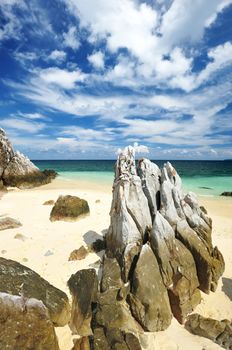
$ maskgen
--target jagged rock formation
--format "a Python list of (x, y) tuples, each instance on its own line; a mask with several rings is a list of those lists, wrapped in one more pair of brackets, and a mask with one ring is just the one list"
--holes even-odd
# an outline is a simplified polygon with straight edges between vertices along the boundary
[(50, 221), (55, 221), (59, 220), (68, 221), (74, 221), (78, 219), (80, 217), (88, 214), (89, 212), (89, 206), (87, 201), (76, 196), (66, 195), (64, 196), (59, 196), (52, 209), (50, 215)]
[(213, 341), (222, 347), (228, 350), (232, 350), (232, 322), (228, 320), (224, 320), (220, 321), (213, 319), (204, 317), (198, 314), (193, 314), (188, 317), (185, 327), (194, 334), (211, 339)]
[(59, 350), (58, 343), (53, 325), (48, 314), (47, 309), (41, 301), (35, 299), (12, 295), (4, 293), (0, 293), (0, 349), (16, 350), (27, 350), (31, 349), (36, 350)]
[(34, 298), (42, 301), (47, 308), (51, 319), (55, 326), (62, 326), (66, 325), (69, 321), (70, 317), (70, 308), (68, 298), (66, 294), (60, 290), (56, 288), (50, 284), (38, 274), (32, 270), (27, 267), (22, 265), (18, 262), (0, 257), (0, 292), (14, 295), (18, 296), (22, 295), (26, 298)]
[[(200, 290), (207, 293), (216, 289), (218, 280), (224, 271), (224, 260), (218, 249), (212, 245), (212, 222), (204, 208), (199, 206), (196, 196), (192, 193), (184, 194), (182, 189), (181, 180), (176, 171), (169, 162), (165, 164), (162, 169), (147, 159), (139, 160), (136, 168), (134, 151), (133, 147), (127, 147), (119, 156), (116, 164), (111, 211), (111, 222), (106, 238), (106, 250), (100, 270), (96, 295), (96, 275), (94, 279), (95, 297), (88, 299), (88, 307), (89, 341), (93, 349), (141, 349), (140, 334), (145, 331), (158, 331), (166, 329), (169, 325), (173, 316), (181, 323), (185, 322), (187, 315), (192, 312), (201, 299)], [(74, 288), (70, 288), (74, 300), (72, 313), (76, 316), (80, 309), (76, 306), (81, 298), (79, 294), (83, 282), (79, 281), (79, 293), (74, 292)], [(133, 339), (134, 348), (127, 344), (128, 333)], [(84, 269), (81, 273), (87, 276), (90, 272)], [(81, 327), (75, 327), (76, 333), (80, 333)], [(90, 324), (90, 310), (92, 311)]]
[(25, 156), (19, 152), (14, 150), (12, 145), (8, 139), (3, 129), (0, 129), (0, 183), (5, 186), (10, 186), (24, 188), (28, 188), (45, 184), (51, 182), (51, 180), (55, 178), (56, 172), (52, 170), (46, 170), (42, 172)]

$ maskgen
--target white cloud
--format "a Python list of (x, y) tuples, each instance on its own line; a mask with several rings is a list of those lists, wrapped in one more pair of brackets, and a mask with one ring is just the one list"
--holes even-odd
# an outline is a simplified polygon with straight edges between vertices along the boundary
[(50, 67), (52, 68), (43, 69), (39, 71), (39, 78), (44, 82), (48, 84), (52, 84), (65, 89), (71, 89), (75, 87), (75, 83), (84, 81), (86, 75), (79, 70), (78, 69), (74, 71), (70, 71), (63, 69), (63, 70), (59, 68), (55, 67)]
[(75, 26), (71, 26), (68, 31), (67, 33), (63, 33), (63, 37), (64, 39), (63, 44), (65, 47), (69, 47), (73, 49), (73, 50), (77, 50), (80, 46), (80, 44), (79, 40), (77, 36), (77, 30)]
[(104, 69), (105, 62), (104, 61), (104, 53), (100, 51), (94, 53), (93, 54), (88, 56), (88, 61), (92, 64), (94, 68), (99, 69)]
[[(50, 118), (40, 113), (25, 113), (19, 112), (15, 115), (18, 117), (20, 117), (32, 120), (50, 120)], [(14, 116), (13, 114), (12, 116)]]
[(30, 133), (36, 133), (45, 128), (47, 126), (43, 123), (31, 122), (32, 121), (29, 122), (25, 120), (22, 120), (18, 118), (11, 118), (7, 119), (1, 119), (0, 122), (1, 127), (6, 128), (18, 130), (23, 131)]
[(48, 57), (49, 60), (53, 60), (57, 63), (63, 63), (61, 62), (65, 61), (66, 57), (66, 53), (64, 51), (60, 50), (55, 50), (53, 51), (52, 51)]
[(98, 130), (94, 129), (86, 128), (75, 126), (68, 126), (70, 127), (65, 127), (61, 133), (61, 134), (65, 135), (69, 135), (74, 136), (79, 140), (100, 140), (109, 141), (113, 139), (113, 134), (111, 131), (107, 130)]

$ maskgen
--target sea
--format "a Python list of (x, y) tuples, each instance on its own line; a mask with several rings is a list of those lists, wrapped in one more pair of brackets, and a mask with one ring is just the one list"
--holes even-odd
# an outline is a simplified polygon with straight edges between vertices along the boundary
[[(182, 178), (183, 187), (185, 191), (192, 191), (203, 196), (218, 196), (225, 191), (232, 191), (232, 160), (217, 161), (201, 160), (175, 160), (170, 161)], [(85, 181), (110, 185), (113, 181), (115, 160), (35, 160), (33, 161), (41, 170), (48, 169), (53, 169), (57, 172), (60, 179), (67, 180)], [(166, 160), (152, 160), (160, 167), (162, 167)]]

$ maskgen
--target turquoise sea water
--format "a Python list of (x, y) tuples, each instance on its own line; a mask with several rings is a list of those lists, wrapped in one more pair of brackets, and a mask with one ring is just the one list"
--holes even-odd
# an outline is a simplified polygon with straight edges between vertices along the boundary
[[(232, 191), (232, 161), (184, 161), (176, 160), (171, 162), (179, 174), (182, 178), (183, 186), (186, 191), (193, 191), (199, 194), (209, 196), (215, 196), (219, 195), (224, 191)], [(59, 176), (67, 180), (84, 180), (99, 183), (112, 184), (114, 173), (114, 167), (115, 161), (111, 160), (41, 160), (33, 162), (42, 170), (47, 169), (55, 169), (59, 174)], [(154, 161), (158, 166), (162, 166), (165, 161), (158, 160)]]

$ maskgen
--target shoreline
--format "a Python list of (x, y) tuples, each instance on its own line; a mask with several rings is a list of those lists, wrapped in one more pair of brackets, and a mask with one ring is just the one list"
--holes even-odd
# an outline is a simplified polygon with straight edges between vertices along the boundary
[[(83, 260), (75, 261), (68, 261), (70, 253), (81, 246), (89, 244), (104, 234), (109, 227), (110, 219), (109, 215), (112, 197), (112, 185), (96, 184), (86, 181), (63, 181), (58, 177), (50, 183), (33, 189), (23, 190), (16, 189), (8, 191), (0, 200), (0, 213), (13, 217), (22, 223), (22, 227), (6, 230), (0, 232), (0, 255), (5, 258), (13, 259), (27, 266), (37, 272), (49, 282), (66, 293), (70, 297), (67, 282), (71, 275), (81, 269), (88, 268), (100, 258), (101, 254), (91, 253)], [(232, 285), (232, 221), (231, 217), (232, 207), (232, 198), (224, 197), (208, 197), (198, 196), (200, 205), (205, 207), (213, 221), (213, 232), (212, 236), (214, 244), (222, 251), (226, 264), (226, 269), (222, 279), (220, 279), (216, 293), (202, 294), (202, 303), (196, 308), (195, 312), (218, 319), (232, 319), (231, 301), (232, 296), (228, 286)], [(170, 327), (165, 331), (149, 335), (150, 350), (157, 348), (161, 350), (184, 350), (188, 347), (192, 350), (198, 350), (204, 348), (208, 350), (220, 349), (220, 347), (205, 338), (198, 337), (189, 333), (174, 318)], [(50, 222), (49, 217), (52, 206), (44, 206), (43, 203), (47, 200), (56, 200), (60, 194), (76, 195), (87, 200), (90, 207), (90, 215), (75, 222)], [(71, 331), (68, 326), (56, 328), (60, 346), (60, 350), (69, 350), (73, 347)], [(19, 240), (14, 237), (19, 233), (24, 236), (26, 240)]]

